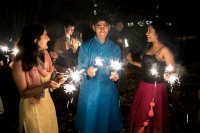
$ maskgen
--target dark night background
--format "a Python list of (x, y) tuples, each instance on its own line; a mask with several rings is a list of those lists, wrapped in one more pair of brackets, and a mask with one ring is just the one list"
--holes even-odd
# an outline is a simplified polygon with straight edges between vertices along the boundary
[[(173, 91), (169, 93), (170, 99), (171, 133), (200, 133), (200, 119), (200, 67), (199, 50), (198, 46), (200, 42), (199, 39), (199, 17), (198, 13), (199, 6), (196, 0), (187, 0), (183, 1), (173, 0), (167, 0), (163, 1), (159, 0), (26, 0), (28, 1), (20, 0), (8, 0), (0, 3), (0, 43), (6, 43), (17, 40), (20, 35), (21, 28), (27, 24), (34, 22), (39, 22), (45, 24), (49, 35), (51, 39), (50, 48), (51, 48), (55, 38), (59, 36), (59, 33), (62, 28), (62, 22), (63, 22), (70, 18), (75, 20), (77, 23), (86, 22), (90, 22), (93, 16), (93, 10), (95, 9), (99, 12), (105, 12), (109, 13), (113, 21), (117, 18), (122, 18), (126, 22), (134, 22), (134, 27), (129, 27), (133, 45), (140, 47), (140, 45), (145, 45), (145, 36), (146, 28), (137, 26), (137, 22), (141, 20), (152, 20), (157, 14), (159, 18), (171, 23), (171, 28), (175, 36), (176, 42), (176, 49), (174, 49), (176, 57), (176, 61), (180, 69), (181, 78), (180, 76), (181, 84), (173, 86)], [(127, 121), (129, 114), (129, 110), (139, 78), (139, 70), (128, 65), (127, 70), (127, 83), (126, 87), (120, 89), (122, 110), (124, 115), (125, 128), (123, 133), (127, 133)], [(60, 133), (65, 132), (74, 132), (73, 127), (73, 112), (69, 109), (63, 108), (60, 104), (59, 99), (60, 94), (53, 94), (53, 96), (57, 110)], [(187, 115), (189, 116), (188, 122), (185, 120)], [(99, 6), (94, 6), (96, 4)]]
[(150, 19), (158, 15), (163, 18), (177, 26), (180, 33), (188, 34), (192, 33), (196, 33), (199, 26), (197, 21), (198, 17), (198, 4), (195, 0), (183, 1), (169, 0), (165, 1), (157, 0), (99, 0), (26, 0), (28, 1), (20, 0), (9, 0), (1, 2), (0, 9), (0, 25), (1, 35), (8, 35), (19, 36), (19, 32), (24, 25), (28, 23), (35, 22), (41, 22), (45, 24), (58, 24), (68, 18), (69, 16), (78, 21), (83, 20), (90, 20), (93, 15), (94, 5), (95, 3), (99, 6), (95, 8), (99, 11), (105, 11), (111, 14), (111, 16), (121, 16), (127, 21), (137, 21), (143, 19)]

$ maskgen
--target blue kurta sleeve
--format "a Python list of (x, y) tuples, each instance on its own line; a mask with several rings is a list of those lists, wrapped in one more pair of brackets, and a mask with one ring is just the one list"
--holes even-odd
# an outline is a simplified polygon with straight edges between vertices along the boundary
[(81, 45), (78, 55), (78, 69), (80, 70), (84, 70), (86, 73), (86, 71), (88, 67), (87, 62), (87, 58), (88, 60), (86, 53), (85, 54), (84, 49)]

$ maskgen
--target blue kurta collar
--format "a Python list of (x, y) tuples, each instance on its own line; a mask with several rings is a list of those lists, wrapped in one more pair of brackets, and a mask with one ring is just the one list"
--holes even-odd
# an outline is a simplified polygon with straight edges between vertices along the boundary
[(103, 46), (107, 44), (108, 44), (109, 39), (107, 37), (104, 44), (102, 45), (98, 38), (96, 37), (98, 36), (93, 37), (96, 39), (94, 40), (97, 40), (101, 46)]

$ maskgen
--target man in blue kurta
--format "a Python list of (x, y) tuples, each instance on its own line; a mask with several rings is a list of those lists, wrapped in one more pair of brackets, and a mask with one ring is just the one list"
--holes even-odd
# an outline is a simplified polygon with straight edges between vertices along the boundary
[[(81, 45), (78, 57), (78, 63), (79, 69), (84, 69), (86, 73), (83, 77), (82, 82), (80, 88), (80, 92), (78, 100), (77, 114), (76, 121), (76, 126), (77, 130), (81, 133), (107, 133), (120, 132), (122, 129), (122, 117), (120, 108), (119, 103), (119, 93), (117, 88), (116, 83), (119, 79), (120, 72), (112, 69), (111, 64), (110, 64), (112, 60), (119, 60), (120, 62), (121, 56), (121, 52), (119, 46), (115, 44), (115, 43), (108, 39), (107, 35), (110, 29), (109, 17), (105, 15), (97, 15), (94, 21), (93, 28), (97, 35)], [(98, 65), (96, 61), (97, 58), (99, 58), (102, 60), (102, 64)]]

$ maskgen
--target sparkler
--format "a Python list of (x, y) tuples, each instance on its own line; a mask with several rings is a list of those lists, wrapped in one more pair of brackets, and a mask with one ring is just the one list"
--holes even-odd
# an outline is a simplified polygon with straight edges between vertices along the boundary
[[(65, 84), (64, 86), (64, 90), (66, 93), (73, 94), (73, 91), (77, 90), (77, 89), (74, 84)], [(67, 102), (67, 109), (69, 105), (69, 99)], [(70, 101), (71, 101), (72, 104), (73, 101), (73, 96)]]
[(84, 71), (83, 69), (79, 70), (76, 70), (75, 67), (72, 71), (72, 69), (69, 69), (65, 72), (68, 74), (68, 78), (71, 78), (71, 82), (70, 83), (74, 82), (75, 84), (80, 83), (82, 76), (82, 75)]
[[(171, 87), (173, 86), (177, 81), (178, 85), (180, 85), (179, 75), (177, 73), (173, 73), (174, 69), (175, 68), (171, 65), (167, 65), (169, 66), (166, 66), (165, 71), (164, 79), (169, 83)], [(171, 88), (171, 93), (172, 91), (173, 88)]]
[(15, 57), (19, 51), (19, 49), (15, 48), (11, 49), (10, 50), (8, 46), (0, 46), (0, 49), (3, 53), (8, 55), (9, 54), (13, 54)]
[(116, 81), (120, 78), (115, 76), (119, 76), (115, 74), (117, 74), (117, 71), (121, 70), (123, 65), (122, 63), (117, 60), (111, 60), (110, 62), (110, 66), (113, 71), (114, 69), (114, 72), (111, 72), (111, 74), (110, 79)]
[[(173, 73), (174, 69), (175, 68), (171, 65), (167, 65), (169, 66), (166, 66), (165, 71), (164, 78), (171, 86), (175, 84), (176, 81), (178, 84), (180, 84), (179, 77), (180, 76), (176, 73)], [(159, 77), (159, 73), (157, 71), (157, 65), (155, 64), (153, 64), (151, 71), (152, 75), (155, 75), (155, 77)]]
[(171, 86), (175, 84), (177, 82), (179, 84), (180, 84), (179, 75), (177, 73), (174, 73), (170, 74), (171, 75), (167, 78), (166, 79), (166, 80)]
[(99, 67), (98, 66), (100, 67), (104, 65), (103, 64), (104, 60), (100, 57), (96, 57), (95, 60), (95, 66)]
[(9, 50), (10, 49), (6, 46), (0, 46), (0, 49), (5, 53), (7, 53)]
[(165, 72), (173, 72), (174, 71), (174, 67), (172, 65), (168, 65), (167, 67), (166, 65)]
[(124, 41), (124, 46), (125, 48), (129, 47), (128, 41), (129, 40), (125, 38)]
[(118, 61), (120, 60), (111, 60), (110, 62), (110, 66), (115, 72), (121, 70), (123, 65), (123, 63), (121, 62)]
[(77, 90), (74, 84), (65, 84), (64, 87), (64, 91), (67, 93), (73, 93), (73, 91)]
[(84, 70), (77, 70), (74, 68), (73, 70), (69, 68), (65, 73), (63, 73), (57, 72), (57, 73), (62, 75), (63, 76), (65, 81), (67, 81), (69, 79), (71, 80), (67, 83), (64, 83), (63, 86), (66, 93), (73, 93), (73, 91), (77, 90), (76, 87), (77, 86), (78, 86), (82, 78), (82, 73), (83, 75)]
[(79, 70), (77, 70), (74, 68), (73, 70), (69, 68), (68, 68), (66, 72), (65, 73), (57, 72), (55, 73), (62, 75), (64, 78), (64, 80), (72, 79), (71, 80), (69, 83), (76, 83), (74, 84), (80, 83), (80, 81), (82, 77), (82, 75), (84, 71), (83, 69)]
[[(65, 81), (69, 80), (68, 83), (65, 83), (62, 85), (64, 89), (65, 93), (73, 94), (73, 92), (77, 90), (77, 86), (78, 86), (82, 78), (82, 73), (83, 75), (84, 70), (77, 70), (74, 68), (75, 69), (70, 69), (70, 68), (64, 73), (57, 72), (57, 73), (62, 75), (64, 77)], [(68, 109), (69, 102), (68, 100), (67, 103), (67, 107)], [(73, 101), (73, 96), (70, 101), (71, 101), (72, 104)]]
[(151, 71), (150, 69), (152, 76), (153, 74), (156, 78), (159, 77), (160, 77), (158, 72), (157, 69), (157, 64), (155, 62), (152, 66)]
[(19, 51), (19, 49), (15, 48), (12, 49), (13, 52), (12, 53), (15, 57)]
[[(15, 56), (16, 56), (19, 51), (17, 48), (9, 49), (9, 47), (5, 45), (3, 46), (0, 45), (0, 51), (2, 55), (6, 58), (6, 62), (8, 63), (11, 59), (12, 61), (12, 57)], [(13, 56), (10, 56), (11, 55)]]

